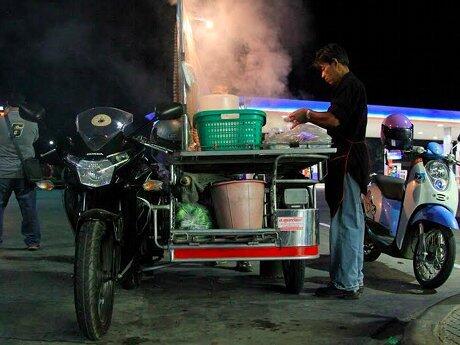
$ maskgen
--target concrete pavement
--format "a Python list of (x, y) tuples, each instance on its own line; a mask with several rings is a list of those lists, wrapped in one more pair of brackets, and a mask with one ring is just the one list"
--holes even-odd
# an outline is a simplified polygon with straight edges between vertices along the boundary
[(460, 344), (460, 293), (431, 306), (414, 320), (410, 322), (404, 333), (403, 344), (408, 345), (420, 345), (443, 344)]
[[(411, 261), (382, 256), (378, 261), (365, 265), (365, 294), (358, 301), (322, 300), (313, 297), (313, 291), (328, 280), (328, 256), (327, 227), (321, 227), (321, 258), (308, 262), (304, 292), (297, 296), (284, 294), (282, 281), (261, 279), (256, 272), (240, 273), (230, 269), (231, 263), (226, 266), (213, 268), (189, 264), (168, 267), (143, 280), (141, 287), (134, 291), (117, 290), (113, 322), (109, 333), (99, 344), (253, 344), (385, 344), (390, 339), (402, 340), (406, 326), (425, 312), (428, 308), (457, 294), (460, 286), (460, 269), (455, 269), (448, 282), (436, 291), (422, 291), (413, 276)], [(25, 344), (76, 344), (87, 343), (80, 335), (74, 314), (72, 277), (73, 259), (73, 239), (60, 202), (59, 192), (39, 193), (39, 203), (43, 232), (43, 249), (37, 252), (24, 251), (19, 229), (21, 217), (13, 198), (5, 216), (7, 238), (0, 252), (0, 345)], [(320, 199), (321, 223), (329, 224), (326, 207)]]

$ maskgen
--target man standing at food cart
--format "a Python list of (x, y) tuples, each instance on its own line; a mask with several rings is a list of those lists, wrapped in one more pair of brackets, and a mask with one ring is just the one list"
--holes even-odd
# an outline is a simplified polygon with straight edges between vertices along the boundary
[(333, 146), (338, 152), (331, 156), (328, 162), (328, 172), (325, 182), (325, 193), (331, 215), (330, 240), (330, 282), (328, 286), (317, 289), (315, 294), (319, 297), (334, 297), (350, 299), (358, 299), (363, 289), (363, 262), (364, 216), (361, 204), (361, 193), (366, 193), (369, 170), (369, 157), (365, 140), (367, 121), (367, 99), (364, 84), (349, 70), (349, 61), (346, 51), (339, 45), (332, 43), (322, 48), (316, 53), (315, 64), (321, 72), (322, 79), (334, 88), (330, 106), (326, 112), (319, 112), (308, 109), (300, 109), (290, 114), (287, 120), (293, 123), (293, 127), (303, 123), (310, 122), (326, 129), (331, 137)]

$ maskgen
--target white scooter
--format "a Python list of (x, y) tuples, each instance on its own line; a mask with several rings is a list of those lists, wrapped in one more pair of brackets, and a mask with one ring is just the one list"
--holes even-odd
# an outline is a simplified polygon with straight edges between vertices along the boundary
[(459, 164), (453, 154), (443, 155), (442, 145), (432, 142), (425, 148), (415, 146), (403, 152), (412, 159), (411, 168), (406, 180), (382, 175), (373, 175), (364, 202), (366, 221), (366, 229), (364, 245), (364, 260), (369, 262), (377, 259), (382, 252), (394, 257), (413, 259), (413, 267), (416, 279), (423, 288), (434, 289), (440, 286), (447, 280), (451, 273), (455, 262), (456, 248), (454, 233), (460, 234), (458, 222), (455, 217), (458, 205), (459, 192), (455, 175), (455, 164)]

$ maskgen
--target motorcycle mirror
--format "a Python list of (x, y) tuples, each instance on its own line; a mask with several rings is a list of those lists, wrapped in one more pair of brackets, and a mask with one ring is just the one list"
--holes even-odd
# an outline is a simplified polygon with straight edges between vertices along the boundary
[(457, 141), (460, 142), (460, 133), (457, 138)]
[(43, 122), (46, 111), (40, 104), (27, 103), (25, 102), (19, 105), (19, 113), (20, 117), (28, 121), (39, 123), (38, 122)]
[(158, 119), (161, 120), (171, 120), (180, 118), (184, 113), (184, 108), (182, 104), (181, 103), (173, 102), (175, 103), (161, 104), (156, 107), (156, 114)]

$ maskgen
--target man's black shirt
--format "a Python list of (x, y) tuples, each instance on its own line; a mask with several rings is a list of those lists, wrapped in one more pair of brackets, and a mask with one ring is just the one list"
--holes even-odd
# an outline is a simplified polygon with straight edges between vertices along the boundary
[(329, 161), (328, 168), (328, 175), (326, 181), (326, 197), (330, 206), (332, 215), (334, 215), (341, 203), (343, 198), (343, 181), (346, 173), (350, 174), (360, 187), (362, 193), (366, 193), (369, 171), (369, 157), (367, 147), (365, 143), (367, 120), (367, 98), (365, 88), (363, 84), (352, 72), (348, 72), (342, 79), (335, 89), (328, 112), (332, 113), (340, 122), (339, 126), (329, 129), (328, 133), (332, 138), (333, 147), (337, 148), (337, 153), (333, 155)]

